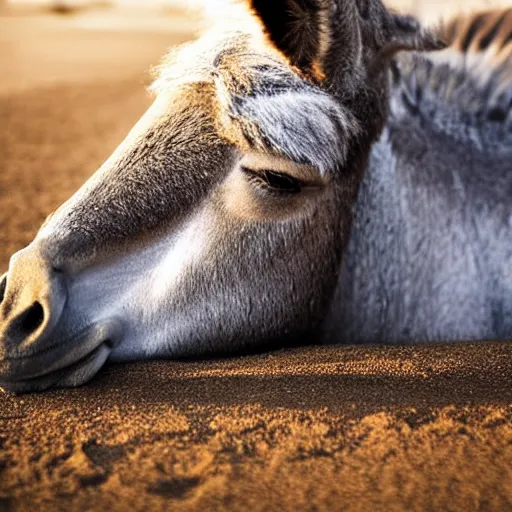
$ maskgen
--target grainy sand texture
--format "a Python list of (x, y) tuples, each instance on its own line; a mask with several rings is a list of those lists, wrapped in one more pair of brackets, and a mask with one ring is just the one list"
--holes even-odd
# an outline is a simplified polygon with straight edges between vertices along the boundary
[[(507, 342), (425, 347), (353, 347), (307, 348), (241, 358), (191, 362), (163, 361), (106, 367), (93, 382), (81, 388), (18, 397), (0, 394), (0, 511), (108, 510), (247, 511), (427, 510), (438, 511), (512, 510), (512, 352)], [(9, 256), (29, 242), (46, 215), (74, 192), (113, 150), (151, 101), (143, 86), (148, 83), (147, 68), (156, 63), (167, 46), (187, 38), (187, 33), (82, 27), (46, 17), (0, 15), (0, 272), (6, 269)]]

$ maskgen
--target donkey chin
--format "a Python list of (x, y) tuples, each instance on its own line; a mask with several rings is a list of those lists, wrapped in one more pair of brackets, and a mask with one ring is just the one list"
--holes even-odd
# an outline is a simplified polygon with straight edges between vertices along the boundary
[[(7, 296), (7, 273), (0, 280), (0, 303), (1, 317), (15, 319), (6, 325), (0, 325), (0, 388), (17, 393), (39, 391), (53, 387), (71, 387), (80, 385), (90, 380), (104, 364), (122, 337), (122, 322), (118, 319), (112, 318), (91, 322), (73, 315), (72, 323), (66, 314), (68, 293), (63, 273), (44, 264), (44, 259), (36, 256), (34, 249), (30, 246), (12, 257), (9, 274), (9, 289), (19, 288), (20, 293)], [(41, 286), (28, 289), (23, 283), (27, 275)], [(28, 292), (33, 297), (25, 297)]]

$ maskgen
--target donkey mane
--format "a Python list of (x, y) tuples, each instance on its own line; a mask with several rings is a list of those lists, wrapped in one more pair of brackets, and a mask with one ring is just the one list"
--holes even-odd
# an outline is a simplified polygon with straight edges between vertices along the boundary
[(400, 55), (395, 61), (393, 68), (395, 90), (392, 95), (391, 114), (400, 117), (402, 112), (431, 119), (440, 130), (444, 128), (454, 137), (458, 133), (451, 128), (460, 121), (472, 126), (475, 131), (475, 142), (484, 150), (495, 151), (510, 144), (512, 121), (512, 75), (510, 68), (512, 57), (512, 9), (500, 10), (458, 17), (441, 27), (441, 35), (448, 44), (446, 49), (435, 54), (420, 54)]

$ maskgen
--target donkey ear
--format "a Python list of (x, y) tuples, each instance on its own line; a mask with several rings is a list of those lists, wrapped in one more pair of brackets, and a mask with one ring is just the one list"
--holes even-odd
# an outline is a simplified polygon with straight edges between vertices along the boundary
[(400, 15), (389, 12), (383, 27), (385, 36), (380, 48), (370, 63), (369, 70), (369, 75), (376, 75), (387, 69), (392, 59), (397, 52), (404, 51), (428, 51), (441, 50), (447, 46), (438, 36), (436, 31), (425, 27), (417, 20), (413, 16)]
[(425, 51), (430, 51), (443, 49), (446, 45), (438, 36), (435, 30), (424, 27), (418, 20), (411, 16), (392, 14), (385, 28), (387, 33), (387, 41), (383, 48), (384, 52), (392, 54), (402, 50)]
[(248, 0), (249, 7), (262, 24), (265, 31), (271, 43), (289, 59), (290, 63), (305, 72), (313, 70), (315, 65), (327, 50), (328, 32), (328, 20), (326, 10), (327, 1), (323, 0)]

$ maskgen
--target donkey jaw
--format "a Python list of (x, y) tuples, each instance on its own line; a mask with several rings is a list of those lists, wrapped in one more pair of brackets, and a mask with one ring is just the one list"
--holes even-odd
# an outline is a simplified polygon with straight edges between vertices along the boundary
[(123, 331), (123, 324), (116, 318), (101, 321), (60, 343), (48, 350), (43, 350), (33, 355), (24, 357), (5, 359), (0, 361), (0, 388), (8, 392), (22, 393), (45, 390), (51, 387), (75, 387), (86, 383), (99, 371), (108, 358), (111, 352), (121, 340)]

